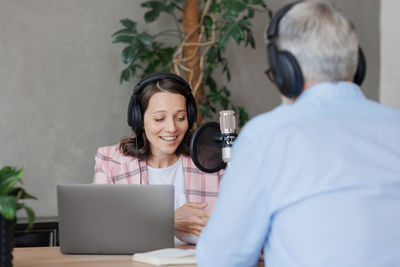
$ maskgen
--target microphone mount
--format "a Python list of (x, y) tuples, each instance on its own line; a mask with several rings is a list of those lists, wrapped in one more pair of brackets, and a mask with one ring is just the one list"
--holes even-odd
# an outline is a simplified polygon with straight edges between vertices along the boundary
[(214, 142), (215, 141), (219, 143), (222, 143), (222, 147), (230, 147), (232, 146), (235, 139), (237, 138), (238, 134), (236, 133), (231, 133), (229, 134), (222, 134), (219, 136), (214, 138)]

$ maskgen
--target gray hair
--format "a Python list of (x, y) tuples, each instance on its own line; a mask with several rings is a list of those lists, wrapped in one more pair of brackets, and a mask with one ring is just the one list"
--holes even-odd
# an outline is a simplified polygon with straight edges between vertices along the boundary
[(282, 19), (279, 24), (278, 44), (279, 50), (286, 50), (292, 53), (298, 61), (301, 67), (305, 81), (310, 82), (339, 81), (352, 79), (357, 69), (358, 63), (358, 50), (359, 44), (354, 25), (341, 10), (328, 1), (313, 1), (305, 1), (295, 5)]

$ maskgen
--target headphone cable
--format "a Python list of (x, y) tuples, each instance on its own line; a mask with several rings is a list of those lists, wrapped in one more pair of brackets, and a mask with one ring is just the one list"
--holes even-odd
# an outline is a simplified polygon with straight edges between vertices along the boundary
[(140, 186), (142, 183), (142, 173), (141, 169), (139, 156), (138, 153), (138, 144), (137, 135), (135, 138), (136, 143), (136, 147), (137, 157), (139, 169), (140, 181)]

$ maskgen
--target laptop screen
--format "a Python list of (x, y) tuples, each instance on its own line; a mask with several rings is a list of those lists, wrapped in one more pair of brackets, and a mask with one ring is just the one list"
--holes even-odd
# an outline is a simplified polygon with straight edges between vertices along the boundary
[(79, 254), (129, 254), (170, 247), (174, 247), (174, 189), (172, 185), (115, 185), (81, 184), (61, 185), (57, 186), (58, 209), (60, 238), (60, 249), (62, 253)]

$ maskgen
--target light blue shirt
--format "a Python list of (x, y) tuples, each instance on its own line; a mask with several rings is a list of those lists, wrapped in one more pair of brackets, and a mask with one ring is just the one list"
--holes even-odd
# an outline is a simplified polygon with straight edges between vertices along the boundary
[(233, 147), (231, 165), (224, 175), (221, 186), (220, 197), (208, 223), (201, 235), (195, 252), (199, 267), (252, 266), (257, 264), (260, 251), (264, 248), (265, 266), (270, 267), (290, 267), (294, 266), (321, 267), (400, 267), (400, 112), (366, 99), (357, 85), (347, 82), (317, 84), (304, 92), (293, 105), (283, 105), (250, 121), (241, 132)]

